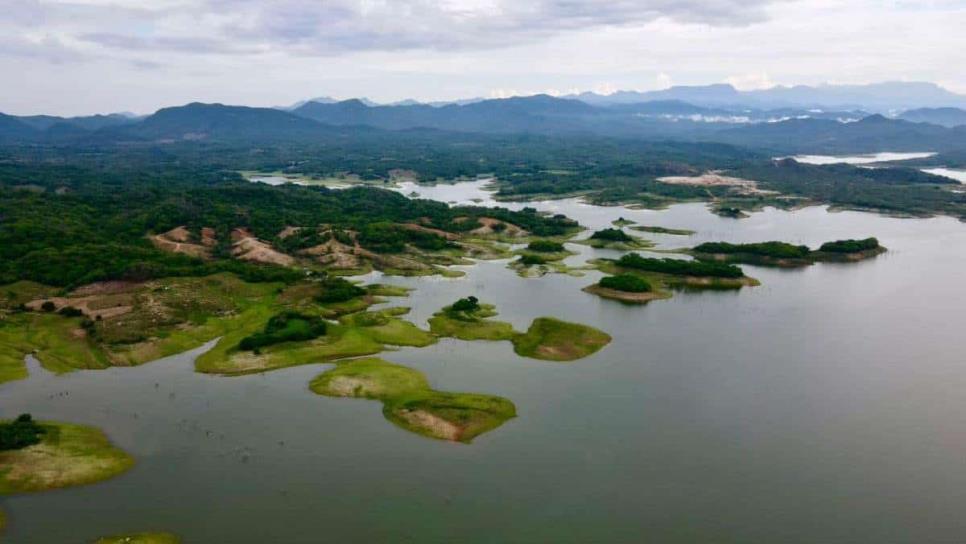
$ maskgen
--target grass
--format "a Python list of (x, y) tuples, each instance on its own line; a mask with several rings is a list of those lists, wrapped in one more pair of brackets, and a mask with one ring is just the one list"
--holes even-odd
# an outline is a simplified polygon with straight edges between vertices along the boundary
[(415, 289), (407, 287), (385, 284), (372, 284), (365, 287), (372, 296), (392, 297), (407, 297)]
[(602, 331), (585, 325), (571, 323), (548, 317), (542, 317), (534, 320), (526, 333), (517, 335), (512, 340), (515, 352), (519, 355), (538, 359), (556, 361), (570, 361), (586, 357), (600, 350), (611, 341), (611, 337)]
[(407, 431), (433, 438), (468, 443), (481, 434), (498, 427), (516, 415), (515, 406), (509, 400), (494, 396), (469, 393), (449, 393), (432, 390), (423, 373), (376, 358), (363, 358), (344, 362), (320, 375), (310, 382), (309, 389), (318, 394), (333, 397), (363, 398), (382, 401), (384, 417)]
[(63, 373), (78, 369), (98, 369), (110, 366), (110, 360), (105, 352), (89, 340), (81, 326), (81, 318), (67, 318), (53, 314), (29, 312), (11, 315), (0, 321), (0, 382), (4, 382), (26, 378), (27, 373), (23, 358), (28, 354), (33, 352), (44, 368), (54, 373)]
[(196, 369), (201, 372), (228, 375), (247, 374), (294, 366), (376, 354), (382, 352), (389, 346), (407, 346), (424, 347), (437, 341), (435, 336), (398, 317), (407, 312), (407, 308), (390, 308), (382, 311), (350, 314), (342, 318), (339, 323), (330, 325), (326, 335), (311, 341), (282, 343), (262, 349), (260, 353), (244, 352), (237, 349), (239, 341), (248, 334), (245, 330), (233, 331), (222, 338), (216, 346), (196, 360)]
[(133, 467), (134, 461), (129, 455), (112, 445), (103, 432), (93, 427), (55, 422), (41, 422), (48, 429), (41, 443), (18, 450), (0, 451), (0, 494), (35, 492), (59, 488), (93, 483), (113, 477)]
[(111, 536), (98, 539), (94, 544), (179, 544), (182, 540), (174, 535), (169, 533), (157, 532), (149, 532), (145, 533), (141, 533)]
[(641, 277), (650, 283), (656, 291), (665, 291), (670, 289), (691, 290), (731, 290), (738, 289), (748, 286), (757, 286), (761, 283), (756, 279), (745, 276), (734, 278), (728, 278), (697, 276), (683, 276), (659, 273), (630, 268), (621, 267), (612, 259), (598, 259), (590, 262), (602, 272), (613, 275), (622, 274), (633, 274)]
[(479, 340), (487, 340), (491, 341), (510, 340), (517, 334), (513, 329), (512, 325), (506, 322), (487, 319), (497, 315), (494, 305), (482, 304), (480, 310), (469, 314), (462, 312), (457, 313), (450, 311), (448, 306), (429, 319), (430, 331), (438, 336), (455, 338), (468, 341)]
[(636, 231), (670, 235), (689, 236), (695, 234), (697, 231), (686, 229), (680, 229), (668, 228), (657, 226), (632, 226), (631, 229)]

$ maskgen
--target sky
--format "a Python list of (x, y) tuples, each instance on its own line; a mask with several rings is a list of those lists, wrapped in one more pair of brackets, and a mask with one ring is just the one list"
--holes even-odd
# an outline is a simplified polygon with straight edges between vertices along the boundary
[(777, 85), (867, 83), (886, 81), (930, 81), (966, 94), (966, 0), (257, 0), (0, 0), (0, 111), (13, 114), (77, 115), (113, 112), (153, 113), (157, 108), (195, 101), (275, 107), (314, 97), (366, 97), (383, 103), (410, 98), (424, 101), (546, 93), (556, 95), (585, 91), (650, 90), (671, 86), (728, 82), (743, 90)]

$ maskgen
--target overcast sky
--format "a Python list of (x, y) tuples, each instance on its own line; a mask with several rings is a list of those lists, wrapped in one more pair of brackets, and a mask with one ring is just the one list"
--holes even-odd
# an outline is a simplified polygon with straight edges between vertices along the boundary
[(647, 90), (682, 84), (729, 82), (743, 89), (783, 84), (862, 83), (890, 80), (926, 80), (966, 94), (966, 0), (156, 0), (0, 0), (0, 111), (17, 114), (49, 113), (68, 115), (121, 111), (147, 113), (163, 106), (196, 101), (272, 106), (323, 95), (341, 98), (365, 96), (381, 102), (403, 99), (439, 100), (463, 97), (626, 89)]

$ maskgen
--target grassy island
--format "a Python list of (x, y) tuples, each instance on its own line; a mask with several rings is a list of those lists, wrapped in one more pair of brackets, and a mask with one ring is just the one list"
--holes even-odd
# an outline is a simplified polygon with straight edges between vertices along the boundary
[[(36, 436), (39, 440), (31, 443), (19, 442), (19, 447), (0, 450), (0, 494), (10, 494), (42, 491), (59, 488), (93, 483), (113, 477), (130, 469), (134, 462), (129, 455), (113, 446), (104, 434), (96, 428), (57, 422), (39, 422), (40, 432)], [(6, 422), (5, 427), (16, 426), (17, 422)], [(16, 421), (23, 424), (23, 416)]]
[(438, 336), (451, 337), (463, 340), (489, 340), (494, 341), (511, 340), (516, 333), (509, 323), (488, 319), (497, 315), (494, 305), (481, 304), (476, 297), (471, 296), (460, 300), (450, 306), (444, 308), (429, 319), (430, 331)]
[(607, 276), (603, 278), (596, 284), (584, 288), (583, 291), (603, 297), (630, 303), (644, 303), (654, 300), (671, 297), (669, 292), (655, 289), (652, 284), (640, 276), (633, 274), (620, 274), (613, 276)]
[(309, 388), (317, 394), (334, 397), (363, 398), (382, 401), (384, 417), (402, 428), (432, 438), (469, 443), (476, 437), (497, 427), (516, 416), (516, 408), (509, 400), (494, 396), (468, 393), (450, 393), (433, 390), (423, 374), (415, 370), (375, 358), (348, 360), (314, 378)]
[(610, 336), (603, 332), (587, 326), (545, 317), (535, 319), (525, 333), (515, 331), (509, 323), (487, 319), (496, 315), (493, 305), (479, 304), (475, 297), (469, 297), (441, 310), (430, 319), (431, 331), (439, 336), (452, 337), (464, 340), (508, 340), (512, 342), (518, 355), (530, 358), (559, 361), (571, 361), (591, 355), (610, 342)]
[(211, 350), (200, 356), (196, 361), (196, 369), (202, 372), (227, 375), (247, 374), (294, 366), (376, 354), (382, 352), (389, 346), (409, 346), (422, 347), (435, 343), (436, 337), (399, 317), (408, 313), (409, 309), (396, 307), (372, 312), (367, 311), (350, 313), (341, 317), (337, 323), (328, 323), (325, 335), (310, 340), (277, 344), (263, 348), (256, 352), (239, 349), (238, 332), (229, 333)]
[(539, 277), (551, 272), (555, 273), (579, 275), (579, 273), (562, 262), (566, 258), (576, 254), (566, 249), (563, 243), (551, 240), (535, 240), (523, 249), (514, 252), (520, 257), (508, 265), (509, 268), (516, 270), (521, 277)]
[(577, 241), (574, 243), (581, 243), (599, 249), (610, 249), (623, 250), (644, 249), (653, 247), (653, 242), (629, 235), (620, 228), (606, 228), (595, 232), (588, 239)]
[(712, 242), (700, 244), (689, 251), (696, 258), (703, 261), (750, 264), (784, 267), (800, 267), (823, 261), (840, 261), (853, 262), (873, 257), (886, 251), (874, 237), (861, 240), (843, 240), (825, 243), (817, 250), (812, 250), (807, 246), (774, 241), (756, 243), (734, 244), (723, 242)]
[(635, 221), (627, 219), (623, 217), (619, 217), (619, 218), (611, 222), (611, 224), (618, 228), (636, 224)]
[(159, 532), (142, 533), (118, 535), (107, 537), (103, 537), (95, 541), (94, 544), (178, 544), (182, 541), (177, 536), (169, 533)]
[(629, 227), (633, 230), (652, 233), (683, 236), (689, 236), (695, 234), (695, 230), (669, 228), (658, 226), (639, 226), (641, 225)]
[(512, 340), (515, 352), (521, 356), (553, 361), (573, 361), (594, 354), (612, 341), (609, 335), (597, 329), (584, 325), (571, 323), (548, 317), (536, 318), (525, 333), (516, 335)]
[(653, 296), (634, 296), (616, 289), (608, 289), (596, 284), (583, 290), (607, 298), (612, 298), (629, 302), (644, 302), (660, 298), (670, 298), (672, 289), (739, 289), (745, 286), (759, 286), (758, 280), (745, 276), (741, 268), (727, 263), (708, 261), (665, 258), (646, 258), (637, 253), (629, 253), (616, 260), (610, 259), (600, 259), (592, 262), (603, 272), (615, 275), (630, 274), (641, 277), (651, 285)]

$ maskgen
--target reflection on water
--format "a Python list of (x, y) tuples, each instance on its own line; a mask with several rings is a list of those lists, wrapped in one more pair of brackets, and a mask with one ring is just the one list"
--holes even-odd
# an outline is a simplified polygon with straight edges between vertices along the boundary
[(958, 170), (946, 168), (932, 168), (928, 169), (923, 169), (924, 172), (928, 173), (953, 179), (965, 184), (966, 184), (966, 170)]
[[(5, 416), (29, 410), (38, 417), (98, 425), (139, 460), (132, 472), (103, 484), (1, 500), (11, 524), (7, 538), (14, 543), (84, 542), (104, 534), (160, 529), (181, 533), (186, 542), (596, 542), (852, 543), (958, 542), (966, 532), (962, 508), (966, 488), (964, 414), (966, 410), (966, 364), (962, 354), (966, 228), (952, 218), (898, 219), (815, 207), (789, 212), (770, 209), (740, 221), (716, 216), (697, 203), (659, 211), (595, 207), (569, 200), (525, 205), (572, 216), (591, 228), (601, 228), (620, 216), (645, 224), (697, 230), (693, 237), (652, 235), (664, 248), (712, 240), (755, 241), (777, 239), (814, 245), (832, 239), (876, 235), (891, 251), (875, 260), (849, 265), (821, 264), (796, 271), (745, 267), (763, 286), (734, 292), (685, 293), (642, 307), (627, 306), (580, 292), (600, 274), (521, 279), (500, 260), (467, 267), (465, 278), (371, 278), (413, 287), (411, 319), (422, 326), (434, 310), (470, 293), (492, 304), (519, 329), (543, 314), (589, 324), (611, 333), (613, 344), (589, 358), (566, 365), (516, 357), (509, 343), (446, 340), (428, 348), (385, 353), (384, 358), (424, 371), (434, 388), (500, 395), (515, 401), (520, 416), (468, 446), (425, 439), (388, 424), (374, 401), (323, 398), (309, 392), (306, 383), (326, 366), (304, 366), (258, 375), (228, 378), (193, 374), (190, 362), (201, 350), (130, 369), (32, 375), (29, 380), (0, 386), (0, 410)], [(479, 181), (456, 186), (416, 187), (423, 196), (456, 201), (488, 197)], [(581, 259), (610, 253), (572, 244)]]
[(845, 156), (811, 155), (801, 155), (791, 157), (798, 162), (806, 164), (822, 165), (831, 164), (846, 164), (859, 165), (876, 163), (880, 162), (899, 161), (926, 158), (936, 155), (936, 153), (930, 152), (881, 152), (879, 153)]

